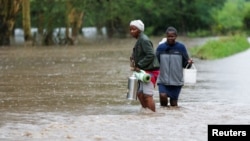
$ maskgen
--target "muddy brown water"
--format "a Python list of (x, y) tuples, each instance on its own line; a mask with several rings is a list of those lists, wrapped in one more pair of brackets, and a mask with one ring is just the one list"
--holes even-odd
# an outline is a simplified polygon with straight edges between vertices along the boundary
[[(126, 97), (127, 87), (127, 78), (131, 73), (128, 60), (135, 41), (134, 39), (125, 39), (121, 40), (116, 40), (104, 41), (100, 43), (96, 42), (90, 42), (81, 46), (63, 46), (41, 47), (9, 47), (1, 48), (0, 57), (1, 61), (0, 70), (0, 86), (1, 110), (6, 111), (53, 111), (65, 111), (76, 112), (85, 111), (84, 114), (98, 114), (103, 113), (97, 109), (99, 108), (103, 109), (103, 106), (125, 104), (124, 98)], [(155, 49), (160, 38), (153, 38)], [(89, 108), (91, 110), (85, 110)]]
[[(82, 111), (92, 105), (96, 108), (111, 104), (120, 104), (120, 100), (115, 98), (124, 99), (124, 94), (126, 91), (126, 78), (129, 72), (128, 63), (128, 59), (130, 47), (119, 42), (108, 44), (98, 44), (85, 46), (65, 47), (19, 47), (2, 48), (0, 56), (1, 58), (1, 85), (0, 89), (1, 95), (1, 110), (6, 111), (69, 111), (73, 112)], [(91, 110), (90, 112), (96, 113)]]
[[(127, 85), (127, 78), (131, 73), (129, 66), (129, 58), (135, 39), (120, 39), (107, 41), (89, 42), (80, 46), (27, 47), (23, 46), (15, 47), (0, 47), (0, 139), (5, 140), (14, 140), (18, 139), (23, 140), (80, 140), (83, 138), (90, 141), (101, 140), (139, 140), (143, 140), (147, 139), (154, 140), (180, 140), (184, 137), (188, 140), (206, 140), (206, 136), (207, 124), (215, 123), (242, 124), (250, 124), (249, 107), (250, 97), (248, 72), (250, 65), (246, 58), (249, 58), (250, 52), (248, 51), (223, 59), (210, 61), (204, 60), (194, 59), (198, 71), (197, 84), (193, 86), (185, 86), (180, 96), (180, 108), (176, 109), (162, 109), (159, 105), (157, 88), (155, 92), (155, 99), (158, 113), (145, 116), (140, 110), (140, 105), (138, 101), (131, 101), (126, 99)], [(208, 38), (198, 38), (194, 39), (182, 38), (178, 39), (185, 43), (188, 48), (205, 42)], [(155, 49), (160, 38), (152, 38)], [(169, 137), (166, 132), (174, 136)], [(165, 127), (173, 127), (173, 129)]]

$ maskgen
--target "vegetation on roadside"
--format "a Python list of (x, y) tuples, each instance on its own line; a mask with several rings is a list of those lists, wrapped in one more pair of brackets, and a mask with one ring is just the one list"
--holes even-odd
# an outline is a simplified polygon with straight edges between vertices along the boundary
[[(159, 36), (163, 34), (168, 26), (174, 26), (178, 29), (178, 34), (182, 36), (193, 37), (202, 37), (223, 35), (232, 34), (239, 32), (246, 32), (250, 33), (250, 0), (174, 0), (170, 1), (162, 0), (147, 0), (147, 2), (144, 0), (93, 0), (0, 0), (0, 46), (9, 46), (15, 44), (16, 29), (23, 31), (21, 38), (26, 42), (25, 45), (32, 45), (36, 46), (47, 45), (78, 45), (80, 39), (86, 37), (87, 34), (106, 39), (117, 38), (126, 38), (129, 34), (128, 26), (130, 21), (134, 19), (141, 19), (145, 25), (145, 33), (150, 36)], [(95, 27), (94, 31), (83, 32), (84, 27)]]
[(221, 37), (217, 40), (211, 40), (207, 41), (204, 45), (194, 47), (189, 50), (191, 54), (192, 57), (195, 57), (201, 59), (218, 59), (230, 56), (231, 55), (241, 52), (250, 48), (250, 45), (247, 39), (247, 37), (246, 35), (238, 34), (236, 35), (234, 35), (225, 37)]

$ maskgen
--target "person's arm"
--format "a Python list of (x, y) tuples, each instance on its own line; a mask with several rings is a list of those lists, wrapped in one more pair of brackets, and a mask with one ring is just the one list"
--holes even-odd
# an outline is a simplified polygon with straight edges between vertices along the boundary
[(190, 57), (189, 58), (188, 52), (185, 46), (183, 45), (182, 49), (184, 50), (182, 50), (183, 54), (183, 67), (184, 69), (187, 65), (187, 68), (191, 68), (193, 61)]
[(158, 46), (156, 50), (156, 57), (157, 57), (159, 64), (160, 62), (160, 46)]

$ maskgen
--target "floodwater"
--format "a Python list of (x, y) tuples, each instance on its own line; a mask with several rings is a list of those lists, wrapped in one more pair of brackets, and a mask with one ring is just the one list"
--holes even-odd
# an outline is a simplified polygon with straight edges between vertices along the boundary
[[(156, 113), (152, 113), (146, 110), (140, 108), (139, 101), (126, 100), (127, 84), (127, 78), (131, 73), (128, 60), (132, 47), (135, 42), (133, 39), (120, 40), (98, 43), (88, 43), (81, 46), (45, 47), (0, 47), (0, 140), (23, 141), (126, 141), (147, 141), (151, 140), (158, 141), (207, 141), (207, 128), (208, 124), (250, 124), (250, 89), (249, 91), (250, 78), (249, 74), (250, 66), (249, 58), (250, 54), (250, 50), (223, 59), (208, 61), (194, 58), (195, 64), (198, 71), (196, 84), (184, 86), (180, 95), (179, 104), (179, 108), (160, 108), (157, 87), (155, 90)], [(189, 46), (203, 42), (202, 38), (197, 40), (191, 39), (183, 41)], [(154, 43), (155, 47), (160, 39), (155, 39)]]

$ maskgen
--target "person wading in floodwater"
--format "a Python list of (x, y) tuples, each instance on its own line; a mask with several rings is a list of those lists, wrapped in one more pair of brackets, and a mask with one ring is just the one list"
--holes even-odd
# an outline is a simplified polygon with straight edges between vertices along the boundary
[(166, 31), (166, 40), (160, 43), (158, 46), (156, 51), (157, 57), (160, 63), (160, 73), (158, 77), (157, 83), (159, 91), (160, 104), (163, 108), (164, 107), (168, 106), (168, 98), (170, 98), (170, 106), (178, 106), (178, 98), (181, 91), (183, 84), (184, 86), (183, 75), (183, 68), (185, 68), (188, 64), (189, 69), (192, 65), (193, 61), (189, 58), (188, 53), (185, 46), (181, 43), (176, 41), (177, 35), (177, 30), (173, 27), (168, 27)]
[(137, 82), (139, 83), (139, 87), (137, 92), (137, 96), (143, 108), (147, 108), (155, 112), (155, 103), (153, 98), (155, 85), (159, 72), (159, 63), (156, 57), (153, 46), (152, 42), (149, 39), (144, 33), (144, 23), (140, 20), (134, 20), (130, 22), (130, 33), (133, 37), (137, 39), (137, 41), (134, 46), (132, 54), (130, 58), (130, 63), (133, 71), (138, 71), (143, 70), (150, 74), (151, 76), (151, 81), (147, 83), (141, 81)]

